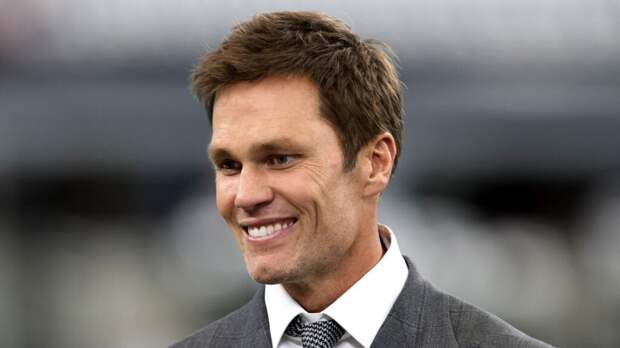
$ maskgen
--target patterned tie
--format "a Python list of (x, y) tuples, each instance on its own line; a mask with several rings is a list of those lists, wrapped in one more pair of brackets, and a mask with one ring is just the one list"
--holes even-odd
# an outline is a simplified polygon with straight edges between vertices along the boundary
[(332, 348), (336, 343), (341, 338), (345, 331), (335, 320), (322, 320), (307, 324), (304, 323), (300, 315), (298, 315), (290, 323), (285, 332), (287, 335), (295, 337), (302, 337), (302, 348)]

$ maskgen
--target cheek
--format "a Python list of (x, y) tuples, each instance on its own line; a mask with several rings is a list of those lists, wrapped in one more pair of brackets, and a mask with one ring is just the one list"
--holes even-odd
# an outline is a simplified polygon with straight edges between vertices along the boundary
[(345, 230), (353, 227), (357, 224), (359, 216), (356, 216), (361, 209), (362, 200), (360, 196), (356, 191), (357, 187), (353, 185), (345, 178), (340, 180), (336, 180), (322, 192), (321, 197), (324, 201), (320, 205), (322, 208), (323, 217), (330, 226), (337, 226), (337, 230)]
[(288, 205), (314, 221), (320, 212), (316, 210), (322, 210), (324, 199), (322, 196), (321, 190), (312, 180), (308, 180), (307, 176), (303, 175), (298, 175), (296, 176), (289, 176), (285, 179), (278, 180), (278, 183), (273, 186), (277, 191), (278, 195), (284, 199)]
[(218, 210), (223, 217), (226, 217), (230, 215), (234, 209), (234, 191), (232, 190), (233, 186), (231, 182), (224, 180), (216, 179), (216, 205)]

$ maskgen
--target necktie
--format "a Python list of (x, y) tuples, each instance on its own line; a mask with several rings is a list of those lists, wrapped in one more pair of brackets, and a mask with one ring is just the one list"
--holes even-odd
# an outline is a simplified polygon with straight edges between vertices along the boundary
[(297, 315), (290, 323), (285, 332), (287, 334), (294, 337), (302, 337), (302, 348), (332, 348), (335, 344), (341, 338), (345, 331), (335, 320), (322, 320), (307, 324), (303, 323), (301, 316)]

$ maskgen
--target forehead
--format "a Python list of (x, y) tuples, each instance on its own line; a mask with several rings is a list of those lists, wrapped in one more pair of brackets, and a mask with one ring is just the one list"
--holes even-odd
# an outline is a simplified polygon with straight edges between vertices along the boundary
[(236, 147), (255, 142), (264, 142), (272, 138), (284, 138), (302, 140), (325, 131), (326, 126), (330, 128), (327, 123), (320, 115), (318, 88), (310, 80), (299, 77), (272, 77), (258, 81), (237, 83), (227, 86), (218, 92), (213, 111), (213, 130), (210, 148)]

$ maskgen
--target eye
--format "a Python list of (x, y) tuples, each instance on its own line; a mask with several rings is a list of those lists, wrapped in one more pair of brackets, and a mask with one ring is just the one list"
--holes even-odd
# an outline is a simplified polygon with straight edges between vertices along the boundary
[(238, 162), (230, 159), (226, 159), (219, 162), (216, 166), (216, 170), (221, 172), (226, 175), (231, 175), (236, 173), (240, 171), (241, 169), (241, 164)]
[(292, 161), (293, 161), (294, 157), (293, 155), (285, 154), (276, 154), (278, 155), (273, 155), (269, 156), (267, 160), (267, 164), (271, 166), (281, 167), (289, 165)]

